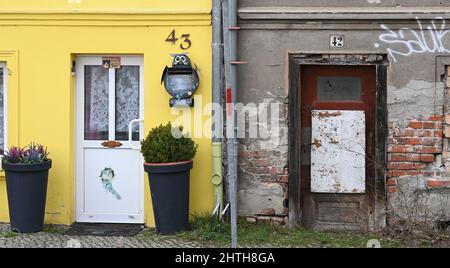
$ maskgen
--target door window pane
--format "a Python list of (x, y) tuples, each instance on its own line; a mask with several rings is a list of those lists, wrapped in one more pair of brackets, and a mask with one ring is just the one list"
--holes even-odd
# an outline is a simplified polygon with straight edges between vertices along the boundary
[[(121, 68), (116, 70), (116, 99), (115, 130), (116, 140), (128, 140), (128, 126), (131, 121), (140, 118), (140, 109), (139, 105), (140, 99), (140, 66), (122, 66)], [(135, 124), (133, 127), (132, 138), (135, 142), (139, 140), (139, 124)]]
[(101, 66), (85, 66), (85, 140), (108, 140), (109, 136), (108, 134), (109, 122), (109, 105), (108, 101), (109, 93), (109, 70)]
[(4, 87), (5, 81), (4, 68), (0, 68), (0, 150), (3, 150), (5, 146), (4, 136), (5, 132), (4, 115), (4, 92), (5, 88)]
[(318, 77), (317, 92), (317, 99), (320, 101), (360, 101), (361, 97), (361, 79), (358, 77), (324, 77)]

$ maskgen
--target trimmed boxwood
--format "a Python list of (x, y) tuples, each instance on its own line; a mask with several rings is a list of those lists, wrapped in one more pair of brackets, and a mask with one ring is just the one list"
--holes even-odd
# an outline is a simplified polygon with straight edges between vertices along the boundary
[(151, 130), (146, 138), (141, 143), (141, 151), (146, 163), (170, 163), (188, 161), (193, 159), (197, 151), (197, 147), (198, 147), (192, 139), (186, 135), (183, 135), (183, 126), (173, 127), (170, 122), (166, 125), (161, 125)]

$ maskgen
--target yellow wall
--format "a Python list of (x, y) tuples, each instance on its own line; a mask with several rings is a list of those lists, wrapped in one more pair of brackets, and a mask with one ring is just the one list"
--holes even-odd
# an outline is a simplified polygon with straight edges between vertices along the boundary
[[(70, 4), (65, 0), (15, 0), (0, 2), (0, 61), (7, 62), (11, 73), (9, 77), (9, 144), (24, 146), (32, 140), (47, 145), (54, 163), (50, 173), (46, 214), (46, 223), (59, 224), (71, 224), (75, 217), (74, 156), (75, 130), (74, 113), (75, 101), (74, 97), (75, 79), (71, 74), (71, 62), (78, 54), (139, 54), (144, 56), (145, 86), (145, 132), (158, 125), (176, 119), (171, 114), (168, 104), (170, 97), (165, 91), (160, 82), (162, 72), (165, 66), (171, 64), (171, 53), (188, 52), (191, 59), (200, 69), (201, 85), (196, 95), (202, 96), (204, 106), (211, 100), (211, 36), (210, 1), (206, 0), (187, 1), (181, 0), (131, 0), (80, 0), (78, 4)], [(210, 181), (212, 171), (210, 138), (198, 138), (199, 149), (191, 176), (191, 213), (211, 210), (213, 205), (213, 188)], [(187, 33), (191, 35), (192, 47), (186, 51), (182, 51), (178, 46), (164, 41), (174, 28), (178, 34)], [(0, 177), (0, 222), (8, 222), (8, 212), (4, 178)], [(154, 223), (147, 180), (145, 190), (146, 202), (145, 210), (147, 224), (153, 227)]]
[(160, 10), (173, 12), (179, 10), (193, 10), (198, 11), (211, 10), (211, 0), (192, 0), (188, 1), (184, 0), (38, 0), (40, 1), (32, 0), (2, 0), (0, 7), (0, 9), (10, 10), (18, 10), (22, 11), (36, 8), (42, 10), (70, 10), (74, 9), (81, 10), (88, 10), (90, 11), (98, 9), (118, 9), (122, 10), (131, 9), (141, 10), (145, 9), (152, 10)]

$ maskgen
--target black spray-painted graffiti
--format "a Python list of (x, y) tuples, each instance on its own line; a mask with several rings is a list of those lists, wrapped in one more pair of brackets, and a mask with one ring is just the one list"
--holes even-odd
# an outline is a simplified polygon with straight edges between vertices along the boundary
[[(387, 51), (392, 59), (397, 63), (397, 55), (405, 56), (409, 56), (413, 54), (430, 53), (450, 53), (450, 50), (445, 47), (445, 39), (450, 30), (446, 30), (446, 22), (444, 18), (438, 17), (431, 21), (430, 24), (425, 27), (421, 20), (416, 17), (418, 28), (417, 30), (404, 27), (397, 31), (392, 30), (387, 26), (383, 24), (380, 27), (388, 33), (384, 33), (379, 36), (379, 40), (385, 43), (389, 46), (396, 45), (395, 48), (391, 47), (387, 47)], [(375, 43), (376, 48), (380, 47), (380, 43)]]

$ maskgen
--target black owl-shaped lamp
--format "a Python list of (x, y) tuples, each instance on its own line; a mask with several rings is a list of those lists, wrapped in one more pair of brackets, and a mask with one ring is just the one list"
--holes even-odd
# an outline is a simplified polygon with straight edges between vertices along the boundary
[(172, 67), (166, 67), (163, 73), (161, 83), (164, 83), (165, 88), (168, 93), (173, 97), (170, 101), (170, 107), (179, 106), (194, 106), (194, 102), (193, 95), (199, 86), (199, 78), (197, 70), (193, 68), (189, 57), (185, 54), (174, 54), (173, 57)]

